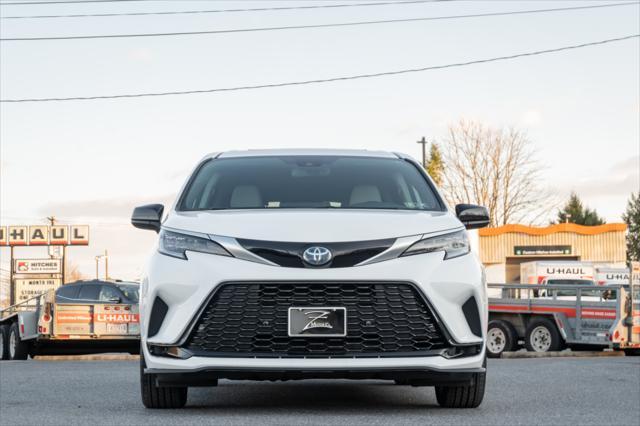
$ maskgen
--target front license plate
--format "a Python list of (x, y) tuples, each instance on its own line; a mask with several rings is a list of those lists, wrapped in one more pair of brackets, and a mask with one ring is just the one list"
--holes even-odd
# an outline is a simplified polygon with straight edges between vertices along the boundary
[(290, 337), (346, 337), (346, 308), (342, 307), (290, 307), (288, 314), (288, 333)]

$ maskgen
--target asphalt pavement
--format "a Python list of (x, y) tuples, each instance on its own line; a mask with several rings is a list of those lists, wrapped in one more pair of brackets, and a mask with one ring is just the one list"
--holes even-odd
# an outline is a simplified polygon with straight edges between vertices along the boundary
[(359, 381), (245, 382), (222, 381), (217, 388), (190, 388), (187, 408), (179, 410), (146, 410), (141, 403), (139, 393), (138, 363), (134, 361), (0, 361), (0, 425), (124, 425), (214, 424), (341, 425), (411, 425), (452, 424), (487, 425), (491, 424), (526, 425), (536, 424), (589, 425), (615, 424), (626, 425), (640, 425), (640, 357), (502, 359), (489, 361), (486, 395), (481, 408), (464, 410), (441, 409), (437, 405), (433, 389), (398, 386), (383, 381)]

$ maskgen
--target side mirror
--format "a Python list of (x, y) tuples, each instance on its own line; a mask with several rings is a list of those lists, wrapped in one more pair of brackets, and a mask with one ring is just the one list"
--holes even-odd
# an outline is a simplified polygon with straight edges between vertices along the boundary
[(490, 222), (488, 210), (485, 207), (471, 204), (458, 204), (455, 208), (456, 215), (467, 229), (474, 229), (486, 227)]
[(118, 304), (122, 302), (121, 298), (117, 296), (113, 297), (110, 297), (108, 300), (108, 302)]
[(152, 204), (148, 205), (140, 206), (134, 209), (131, 220), (132, 225), (137, 228), (151, 230), (159, 232), (161, 225), (161, 221), (164, 208), (162, 204)]

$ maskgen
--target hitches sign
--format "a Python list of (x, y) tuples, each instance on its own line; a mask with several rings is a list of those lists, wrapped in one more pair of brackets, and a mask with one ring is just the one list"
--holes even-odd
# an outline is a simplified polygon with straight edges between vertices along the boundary
[(53, 245), (89, 245), (89, 225), (55, 225), (51, 226), (45, 225), (36, 225), (32, 226), (0, 226), (0, 246)]
[(14, 280), (15, 284), (15, 303), (18, 303), (36, 296), (44, 292), (58, 288), (61, 284), (62, 279), (56, 278), (34, 279), (25, 279), (19, 278)]
[(14, 271), (18, 274), (57, 274), (61, 273), (61, 259), (16, 259), (14, 262)]

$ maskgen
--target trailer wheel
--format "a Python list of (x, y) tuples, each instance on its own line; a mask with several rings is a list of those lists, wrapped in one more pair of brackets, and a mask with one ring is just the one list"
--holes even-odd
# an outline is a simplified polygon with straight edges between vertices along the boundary
[(517, 342), (517, 334), (513, 326), (509, 322), (502, 320), (494, 320), (489, 322), (487, 334), (487, 355), (492, 358), (499, 358), (503, 352), (509, 352), (515, 349)]
[[(472, 385), (458, 386), (436, 386), (435, 388), (437, 403), (444, 408), (476, 408), (481, 404), (485, 393), (486, 371), (482, 373), (475, 373)], [(483, 366), (486, 367), (486, 357)]]
[(9, 360), (8, 345), (8, 341), (9, 327), (5, 323), (0, 326), (0, 360)]
[(8, 343), (9, 359), (14, 360), (26, 360), (28, 357), (28, 344), (21, 340), (18, 326), (18, 322), (13, 322), (10, 327)]
[(537, 318), (530, 322), (526, 330), (525, 337), (525, 346), (528, 351), (535, 352), (542, 352), (557, 351), (562, 348), (562, 339), (554, 323), (548, 319), (544, 318)]
[(169, 409), (182, 408), (186, 405), (188, 389), (187, 387), (157, 387), (154, 375), (144, 373), (145, 364), (143, 352), (141, 348), (140, 355), (140, 374), (142, 402), (146, 408), (159, 409)]

